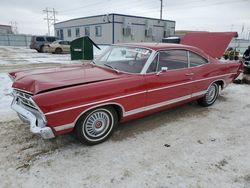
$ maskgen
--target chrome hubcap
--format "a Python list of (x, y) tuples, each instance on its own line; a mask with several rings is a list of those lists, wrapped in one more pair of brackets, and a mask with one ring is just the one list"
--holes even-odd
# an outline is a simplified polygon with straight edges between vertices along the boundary
[(95, 112), (94, 112), (88, 116), (85, 122), (85, 131), (87, 135), (93, 137), (97, 137), (101, 136), (105, 133), (108, 128), (110, 124), (110, 117), (108, 113), (103, 111), (97, 111)]
[(215, 100), (216, 92), (216, 86), (215, 85), (211, 85), (208, 90), (206, 96), (207, 103), (208, 102), (213, 102), (214, 98)]

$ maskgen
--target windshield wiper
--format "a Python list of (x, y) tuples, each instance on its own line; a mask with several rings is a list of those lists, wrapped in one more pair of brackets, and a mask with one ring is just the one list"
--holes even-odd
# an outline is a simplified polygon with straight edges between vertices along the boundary
[(103, 65), (105, 65), (105, 66), (110, 68), (114, 70), (118, 73), (121, 72), (112, 66), (108, 64), (104, 63)]

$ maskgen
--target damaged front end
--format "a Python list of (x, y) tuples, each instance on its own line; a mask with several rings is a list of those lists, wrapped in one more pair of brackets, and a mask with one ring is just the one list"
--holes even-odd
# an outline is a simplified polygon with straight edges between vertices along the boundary
[(29, 123), (30, 127), (30, 131), (35, 134), (39, 134), (42, 138), (46, 139), (50, 139), (55, 137), (55, 136), (51, 128), (46, 126), (47, 125), (47, 121), (45, 116), (38, 106), (36, 104), (32, 99), (32, 94), (18, 89), (13, 89), (12, 96), (13, 94), (13, 100), (11, 104), (11, 108), (15, 111), (16, 111), (19, 117), (23, 122), (28, 123)]

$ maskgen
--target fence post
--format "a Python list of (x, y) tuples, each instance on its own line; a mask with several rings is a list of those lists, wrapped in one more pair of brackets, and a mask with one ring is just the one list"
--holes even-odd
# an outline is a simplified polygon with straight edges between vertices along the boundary
[(8, 44), (9, 47), (10, 45), (9, 34), (7, 34)]

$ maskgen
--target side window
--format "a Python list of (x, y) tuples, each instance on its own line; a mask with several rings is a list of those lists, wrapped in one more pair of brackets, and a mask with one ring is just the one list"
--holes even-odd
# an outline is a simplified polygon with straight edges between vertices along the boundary
[(44, 37), (38, 37), (37, 36), (36, 41), (45, 41)]
[(68, 29), (67, 32), (68, 37), (71, 37), (71, 29)]
[(84, 32), (85, 36), (89, 36), (90, 34), (90, 28), (89, 27), (85, 27), (85, 31)]
[(167, 67), (169, 71), (170, 70), (175, 70), (184, 68), (188, 68), (188, 62), (187, 51), (183, 50), (170, 50), (166, 51), (161, 51), (159, 54), (159, 60), (157, 72), (161, 70), (162, 67)]
[(46, 40), (49, 42), (53, 42), (57, 39), (54, 37), (46, 37)]
[(204, 58), (192, 52), (189, 52), (190, 67), (193, 67), (202, 65), (208, 63), (207, 59)]
[(67, 45), (67, 41), (60, 41), (59, 44), (63, 45)]
[(158, 53), (148, 68), (147, 73), (152, 73), (156, 72), (157, 68), (158, 61), (159, 55)]
[(96, 26), (95, 29), (95, 34), (98, 38), (99, 37), (102, 35), (102, 31), (101, 26)]
[(76, 28), (75, 31), (75, 33), (76, 37), (80, 37), (80, 28)]

